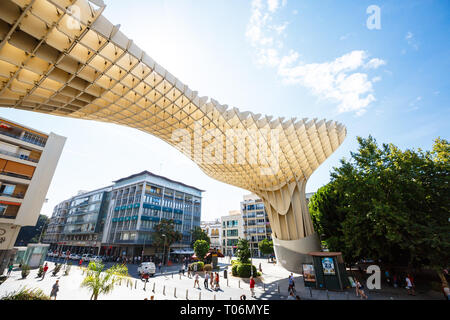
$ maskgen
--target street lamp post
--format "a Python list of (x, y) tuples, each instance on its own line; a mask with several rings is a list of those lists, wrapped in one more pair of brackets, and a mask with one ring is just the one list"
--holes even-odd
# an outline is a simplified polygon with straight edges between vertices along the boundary
[(164, 271), (165, 261), (165, 249), (166, 239), (166, 235), (164, 234), (161, 236), (164, 237), (164, 241), (163, 254), (163, 261), (162, 266)]

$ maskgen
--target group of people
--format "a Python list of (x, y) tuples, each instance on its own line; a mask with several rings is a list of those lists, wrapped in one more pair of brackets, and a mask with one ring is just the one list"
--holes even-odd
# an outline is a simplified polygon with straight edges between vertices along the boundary
[[(218, 272), (205, 272), (204, 283), (204, 287), (205, 289), (209, 289), (209, 285), (212, 290), (216, 291), (220, 290), (220, 286), (219, 281), (220, 283), (220, 277)], [(199, 275), (196, 271), (194, 277), (194, 288), (198, 287), (200, 289), (199, 279)]]

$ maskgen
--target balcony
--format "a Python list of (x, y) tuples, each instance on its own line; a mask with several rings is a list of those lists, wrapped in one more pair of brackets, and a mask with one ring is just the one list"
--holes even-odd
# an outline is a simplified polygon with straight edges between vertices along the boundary
[(46, 141), (44, 142), (33, 139), (26, 137), (21, 137), (18, 135), (17, 135), (0, 130), (0, 134), (26, 142), (42, 147), (45, 147)]
[(14, 194), (8, 193), (0, 193), (0, 197), (11, 197), (19, 199), (24, 199), (25, 194), (21, 192), (19, 193), (12, 193)]
[(4, 150), (0, 149), (0, 154), (2, 154), (8, 156), (17, 158), (23, 160), (29, 161), (34, 163), (38, 163), (39, 161), (38, 159), (30, 158), (27, 156), (21, 154), (9, 152)]

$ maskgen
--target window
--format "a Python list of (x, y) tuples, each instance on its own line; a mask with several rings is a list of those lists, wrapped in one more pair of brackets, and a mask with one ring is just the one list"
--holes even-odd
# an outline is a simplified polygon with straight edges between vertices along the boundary
[(5, 212), (7, 208), (7, 206), (5, 205), (0, 204), (0, 215), (3, 215)]
[(15, 187), (15, 185), (6, 184), (2, 184), (0, 187), (0, 194), (4, 194), (9, 195), (13, 194)]

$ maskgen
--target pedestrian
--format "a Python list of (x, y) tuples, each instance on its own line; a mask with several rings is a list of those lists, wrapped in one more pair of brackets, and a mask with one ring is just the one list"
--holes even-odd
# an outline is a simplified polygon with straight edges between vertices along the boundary
[(250, 280), (250, 285), (251, 297), (255, 297), (255, 291), (254, 289), (255, 285), (255, 281), (253, 277), (251, 277)]
[(207, 288), (208, 290), (208, 283), (210, 276), (208, 272), (205, 272), (204, 286), (206, 290)]
[(79, 268), (80, 266), (81, 268), (83, 261), (81, 258), (78, 263), (79, 264)]
[(408, 295), (414, 295), (415, 297), (415, 292), (413, 287), (413, 283), (412, 282), (409, 274), (408, 274), (405, 279), (406, 285), (406, 287)]
[(162, 264), (160, 261), (158, 265), (159, 271), (161, 274)]
[(7, 276), (10, 276), (10, 274), (13, 269), (13, 265), (11, 262), (8, 267)]
[(291, 291), (289, 294), (288, 298), (286, 299), (289, 300), (295, 300), (294, 293)]
[(215, 291), (216, 291), (220, 290), (219, 279), (220, 278), (219, 273), (216, 272), (215, 277)]
[(393, 276), (393, 287), (396, 288), (398, 287), (398, 283), (397, 276), (395, 273)]
[(390, 285), (391, 285), (391, 281), (389, 272), (387, 269), (385, 272), (385, 276), (387, 284)]
[(295, 300), (301, 300), (301, 299), (297, 294), (295, 298), (297, 299)]
[(185, 274), (185, 267), (183, 263), (182, 268), (181, 270), (182, 272), (183, 277)]
[(293, 273), (291, 273), (288, 280), (289, 282), (288, 292), (292, 292), (295, 293), (295, 285)]
[(442, 287), (442, 291), (447, 301), (450, 300), (450, 290), (448, 286), (449, 285), (445, 286), (443, 283)]
[(42, 280), (43, 278), (44, 280), (45, 275), (48, 270), (48, 268), (49, 268), (47, 263), (46, 262), (43, 268)]
[(246, 298), (245, 294), (244, 294), (240, 296), (240, 300), (246, 300)]
[(59, 290), (59, 280), (56, 280), (55, 284), (53, 286), (50, 294), (50, 298), (52, 297), (56, 298), (53, 300), (56, 300), (57, 294), (57, 293)]
[(368, 298), (364, 291), (364, 287), (357, 279), (356, 284), (357, 292), (358, 292), (361, 298), (362, 300), (363, 298), (368, 299)]
[(212, 272), (211, 272), (210, 276), (211, 274), (210, 281), (210, 285), (211, 289), (214, 289), (214, 273)]
[(197, 284), (199, 289), (200, 289), (199, 282), (199, 277), (198, 273), (195, 273), (194, 280), (194, 288), (195, 288)]

